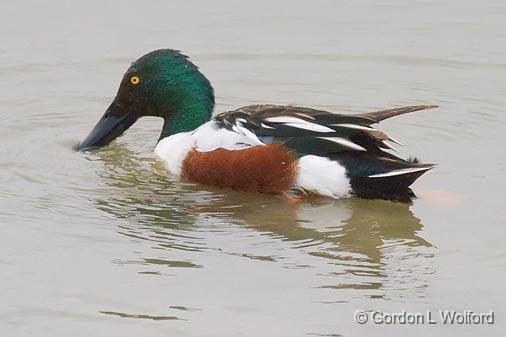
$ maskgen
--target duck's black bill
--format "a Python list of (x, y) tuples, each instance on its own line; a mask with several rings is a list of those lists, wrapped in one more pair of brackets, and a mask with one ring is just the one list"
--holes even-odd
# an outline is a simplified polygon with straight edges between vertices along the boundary
[(136, 119), (131, 113), (124, 111), (119, 104), (114, 101), (87, 137), (72, 148), (76, 151), (84, 151), (98, 148), (107, 145), (115, 139), (123, 134), (131, 125), (135, 123)]

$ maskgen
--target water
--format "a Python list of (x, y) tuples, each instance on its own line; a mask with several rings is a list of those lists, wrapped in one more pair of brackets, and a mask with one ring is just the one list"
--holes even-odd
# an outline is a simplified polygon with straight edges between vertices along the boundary
[[(259, 1), (241, 4), (230, 0), (199, 3), (192, 1), (90, 1), (75, 3), (54, 0), (5, 2), (1, 3), (0, 95), (0, 336), (308, 336), (421, 335), (499, 336), (504, 327), (506, 266), (504, 192), (506, 169), (504, 153), (506, 66), (506, 6), (503, 1), (391, 1), (335, 2)], [(414, 155), (440, 166), (423, 177), (413, 186), (419, 197), (412, 205), (358, 199), (324, 200), (292, 205), (276, 197), (232, 192), (181, 182), (168, 176), (152, 153), (162, 123), (156, 119), (143, 119), (116, 143), (92, 154), (77, 154), (70, 149), (89, 132), (114, 95), (122, 75), (131, 61), (151, 50), (167, 47), (180, 49), (191, 56), (213, 83), (217, 94), (217, 112), (253, 103), (298, 104), (340, 112), (356, 112), (419, 103), (438, 103), (442, 108), (399, 117), (382, 123), (381, 128), (404, 143), (401, 155)], [(352, 316), (357, 309), (420, 312), (443, 309), (495, 311), (496, 324), (484, 326), (407, 325), (358, 325)]]

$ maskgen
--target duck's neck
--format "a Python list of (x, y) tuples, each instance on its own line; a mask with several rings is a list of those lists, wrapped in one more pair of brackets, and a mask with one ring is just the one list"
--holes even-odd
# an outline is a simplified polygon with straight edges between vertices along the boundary
[(159, 140), (178, 133), (191, 131), (210, 120), (214, 106), (214, 96), (211, 91), (203, 95), (195, 95), (187, 99), (183, 100), (177, 109), (174, 109), (174, 112), (164, 120), (164, 124), (160, 136)]

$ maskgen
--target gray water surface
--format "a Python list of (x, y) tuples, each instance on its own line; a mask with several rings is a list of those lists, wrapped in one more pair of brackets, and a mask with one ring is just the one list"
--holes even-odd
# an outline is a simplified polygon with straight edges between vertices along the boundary
[[(22, 0), (1, 3), (0, 84), (0, 336), (355, 336), (502, 335), (506, 313), (505, 180), (506, 5), (504, 1), (273, 1), (105, 1), (92, 0), (79, 2)], [(148, 51), (160, 48), (175, 48), (187, 53), (213, 83), (217, 96), (216, 113), (252, 103), (295, 104), (348, 113), (415, 104), (440, 104), (440, 108), (394, 118), (379, 125), (405, 145), (399, 149), (402, 156), (415, 155), (438, 166), (413, 185), (418, 197), (412, 205), (365, 199), (321, 200), (294, 205), (274, 196), (239, 193), (183, 182), (169, 176), (152, 153), (161, 127), (161, 120), (144, 118), (113, 145), (90, 154), (75, 153), (70, 148), (87, 134), (109, 104), (129, 63)], [(369, 310), (423, 312), (441, 309), (495, 311), (495, 325), (475, 326), (356, 324), (353, 315), (357, 309)]]

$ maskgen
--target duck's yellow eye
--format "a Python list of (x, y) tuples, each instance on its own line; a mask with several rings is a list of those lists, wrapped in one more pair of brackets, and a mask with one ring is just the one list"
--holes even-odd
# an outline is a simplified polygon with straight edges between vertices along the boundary
[(131, 84), (136, 85), (140, 83), (140, 78), (137, 76), (132, 76), (130, 79)]

